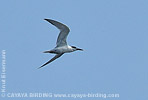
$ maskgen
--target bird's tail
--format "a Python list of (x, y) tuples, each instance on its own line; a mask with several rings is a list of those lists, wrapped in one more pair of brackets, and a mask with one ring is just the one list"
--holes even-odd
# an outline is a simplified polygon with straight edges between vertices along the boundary
[(45, 51), (42, 53), (52, 53), (49, 51)]
[(51, 50), (49, 51), (45, 51), (42, 53), (52, 53), (56, 54), (57, 53)]

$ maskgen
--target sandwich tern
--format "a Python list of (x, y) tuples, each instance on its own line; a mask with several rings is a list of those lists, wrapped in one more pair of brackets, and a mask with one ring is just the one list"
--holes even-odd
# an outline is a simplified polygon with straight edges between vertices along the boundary
[(78, 48), (74, 46), (69, 46), (66, 41), (68, 35), (70, 31), (70, 29), (65, 25), (57, 21), (50, 19), (43, 19), (47, 21), (56, 27), (60, 30), (60, 32), (57, 39), (56, 46), (54, 49), (47, 51), (42, 52), (45, 53), (51, 53), (56, 54), (54, 57), (47, 62), (38, 68), (41, 68), (50, 63), (61, 56), (65, 53), (68, 53), (73, 52), (79, 50), (83, 51), (83, 49)]

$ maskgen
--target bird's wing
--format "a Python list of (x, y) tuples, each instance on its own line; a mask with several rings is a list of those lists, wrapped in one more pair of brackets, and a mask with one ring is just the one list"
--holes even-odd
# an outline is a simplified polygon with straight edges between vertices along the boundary
[(52, 59), (47, 62), (37, 69), (41, 68), (50, 63), (64, 54), (65, 53), (63, 53), (55, 55)]
[(58, 28), (60, 31), (56, 44), (57, 44), (57, 47), (67, 45), (66, 39), (67, 39), (68, 34), (70, 31), (70, 29), (65, 25), (59, 22), (49, 19), (43, 19), (47, 21)]

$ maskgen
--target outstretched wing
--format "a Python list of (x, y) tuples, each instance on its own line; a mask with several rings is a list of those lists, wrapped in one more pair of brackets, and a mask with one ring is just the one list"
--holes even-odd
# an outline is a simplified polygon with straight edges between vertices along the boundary
[(65, 53), (63, 53), (55, 55), (52, 59), (47, 62), (37, 69), (41, 68), (50, 63), (64, 54)]
[(47, 21), (58, 28), (60, 31), (56, 44), (57, 44), (57, 48), (59, 46), (67, 45), (66, 39), (67, 39), (68, 34), (70, 31), (70, 29), (65, 25), (59, 22), (49, 19), (43, 19)]

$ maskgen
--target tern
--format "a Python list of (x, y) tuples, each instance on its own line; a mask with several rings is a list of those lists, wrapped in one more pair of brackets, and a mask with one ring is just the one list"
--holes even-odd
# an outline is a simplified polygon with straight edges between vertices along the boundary
[(78, 48), (74, 46), (69, 46), (66, 41), (68, 35), (70, 31), (70, 29), (65, 25), (57, 21), (50, 19), (43, 19), (47, 21), (56, 27), (60, 30), (60, 32), (57, 39), (56, 46), (55, 48), (51, 50), (45, 51), (42, 53), (51, 53), (56, 54), (53, 58), (38, 68), (41, 68), (50, 63), (56, 59), (60, 57), (65, 53), (68, 53), (73, 52), (78, 50), (83, 51), (83, 49)]

